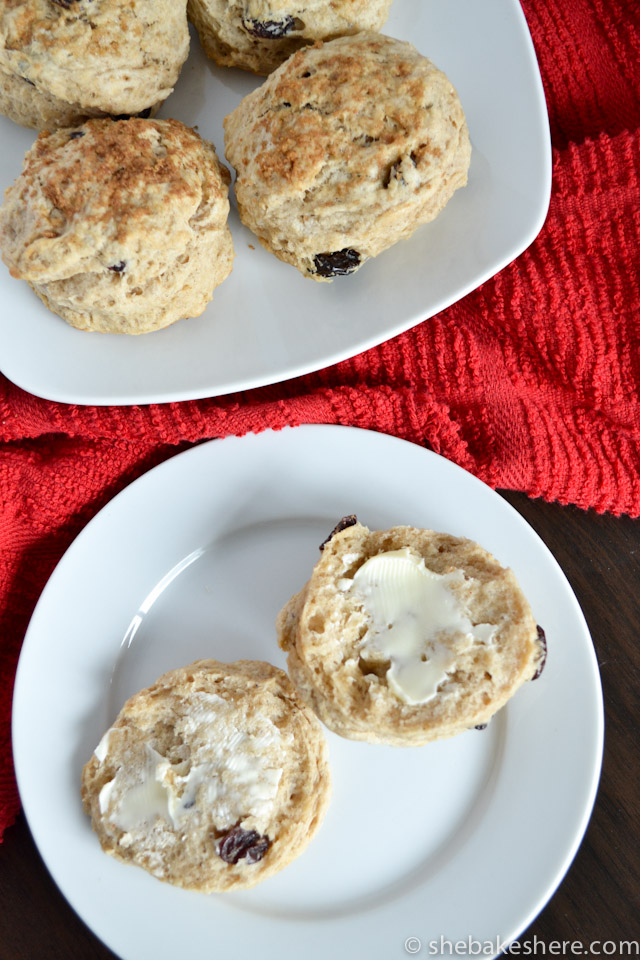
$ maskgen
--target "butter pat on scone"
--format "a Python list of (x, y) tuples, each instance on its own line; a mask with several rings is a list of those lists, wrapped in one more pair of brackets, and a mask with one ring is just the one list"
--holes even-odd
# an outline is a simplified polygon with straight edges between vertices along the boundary
[(546, 651), (544, 637), (512, 572), (473, 541), (407, 526), (373, 533), (353, 518), (346, 518), (327, 542), (307, 584), (279, 613), (277, 624), (280, 645), (288, 652), (288, 671), (301, 696), (331, 730), (347, 738), (401, 746), (419, 745), (486, 724), (524, 682), (539, 674)]
[(283, 868), (304, 850), (320, 826), (329, 801), (330, 781), (327, 750), (320, 723), (299, 699), (285, 673), (265, 662), (239, 661), (229, 664), (205, 659), (163, 675), (155, 684), (133, 696), (124, 706), (112, 727), (106, 732), (82, 773), (82, 800), (104, 850), (121, 861), (141, 866), (157, 878), (181, 887), (206, 892), (250, 888)]

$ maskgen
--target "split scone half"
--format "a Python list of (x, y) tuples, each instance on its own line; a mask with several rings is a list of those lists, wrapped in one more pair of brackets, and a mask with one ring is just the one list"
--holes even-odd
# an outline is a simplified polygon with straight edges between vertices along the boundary
[(537, 676), (543, 664), (547, 644), (514, 575), (480, 546), (466, 539), (406, 526), (373, 533), (352, 517), (343, 519), (322, 548), (322, 554), (307, 584), (279, 613), (277, 625), (280, 646), (288, 652), (288, 670), (296, 689), (331, 731), (351, 739), (401, 746), (419, 745), (486, 724), (524, 682)]
[(168, 673), (127, 702), (85, 766), (82, 775), (82, 800), (104, 850), (118, 859), (142, 867), (157, 878), (185, 888), (206, 892), (250, 888), (279, 871), (304, 851), (319, 827), (329, 802), (330, 782), (327, 748), (320, 723), (299, 699), (286, 674), (268, 663), (250, 660), (231, 663), (203, 660)]

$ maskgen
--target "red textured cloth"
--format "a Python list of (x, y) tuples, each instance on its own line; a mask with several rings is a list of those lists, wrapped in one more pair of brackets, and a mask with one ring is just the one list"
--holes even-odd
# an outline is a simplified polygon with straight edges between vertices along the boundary
[(0, 834), (17, 814), (18, 802), (10, 756), (9, 713), (15, 666), (25, 629), (40, 591), (67, 546), (91, 517), (120, 489), (159, 461), (198, 440), (302, 423), (340, 423), (373, 429), (424, 444), (476, 474), (488, 484), (599, 511), (640, 515), (640, 307), (640, 105), (640, 5), (626, 0), (522, 0), (539, 58), (549, 108), (554, 154), (553, 194), (547, 222), (533, 245), (499, 275), (444, 312), (386, 344), (337, 366), (287, 383), (218, 399), (130, 408), (68, 407), (32, 397), (0, 377)]

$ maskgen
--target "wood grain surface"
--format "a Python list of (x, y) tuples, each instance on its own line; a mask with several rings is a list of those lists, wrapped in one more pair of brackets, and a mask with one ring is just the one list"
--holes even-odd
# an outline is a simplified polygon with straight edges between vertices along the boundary
[[(580, 955), (575, 944), (579, 942), (585, 955), (610, 956), (630, 955), (617, 942), (640, 940), (640, 834), (638, 704), (640, 681), (640, 521), (624, 517), (618, 518), (528, 499), (524, 495), (510, 492), (502, 494), (537, 531), (560, 563), (576, 594), (590, 628), (602, 676), (605, 708), (605, 751), (601, 781), (595, 808), (584, 841), (565, 879), (544, 910), (520, 939), (521, 955)], [(91, 934), (65, 901), (48, 875), (21, 816), (0, 845), (0, 960), (106, 960), (115, 956)], [(213, 938), (210, 957), (220, 957)], [(334, 960), (344, 960), (337, 943)]]

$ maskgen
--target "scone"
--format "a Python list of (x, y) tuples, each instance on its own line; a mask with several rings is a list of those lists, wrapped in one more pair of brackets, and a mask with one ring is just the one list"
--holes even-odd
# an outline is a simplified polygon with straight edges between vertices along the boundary
[(157, 107), (172, 91), (188, 53), (189, 39), (185, 0), (3, 0), (0, 9), (0, 111), (18, 123), (35, 128), (52, 128), (75, 123), (84, 118), (101, 114), (132, 115)]
[(298, 49), (319, 40), (325, 40), (366, 30), (380, 30), (387, 18), (392, 0), (291, 0), (188, 0), (188, 13), (199, 34), (201, 43), (207, 55), (222, 66), (239, 67), (266, 76)]
[(235, 188), (241, 220), (255, 233), (263, 246), (314, 280), (324, 281), (351, 272), (438, 215), (457, 188), (465, 186), (470, 158), (470, 144), (464, 113), (456, 92), (444, 74), (411, 45), (379, 34), (367, 32), (322, 43), (295, 53), (257, 89), (248, 94), (225, 120), (226, 156), (237, 172)]
[(326, 542), (308, 583), (279, 613), (277, 626), (280, 645), (288, 652), (288, 671), (297, 691), (331, 730), (347, 738), (400, 746), (419, 745), (486, 724), (523, 683), (541, 672), (547, 646), (514, 575), (474, 541), (405, 526), (374, 533), (351, 518), (345, 518)]
[(41, 134), (26, 156), (22, 174), (7, 191), (0, 212), (0, 251), (13, 276), (27, 281), (43, 302), (75, 328), (104, 332), (138, 334), (162, 328), (179, 319), (201, 314), (216, 288), (232, 270), (233, 246), (228, 224), (228, 170), (219, 163), (213, 146), (176, 120), (93, 119), (76, 128)]
[(329, 800), (330, 778), (325, 740), (317, 718), (301, 703), (285, 673), (265, 662), (247, 661), (225, 664), (212, 660), (203, 660), (166, 674), (127, 702), (85, 766), (82, 776), (82, 801), (104, 850), (118, 859), (142, 867), (157, 878), (188, 889), (210, 892), (252, 887), (286, 866), (306, 848), (322, 821)]

